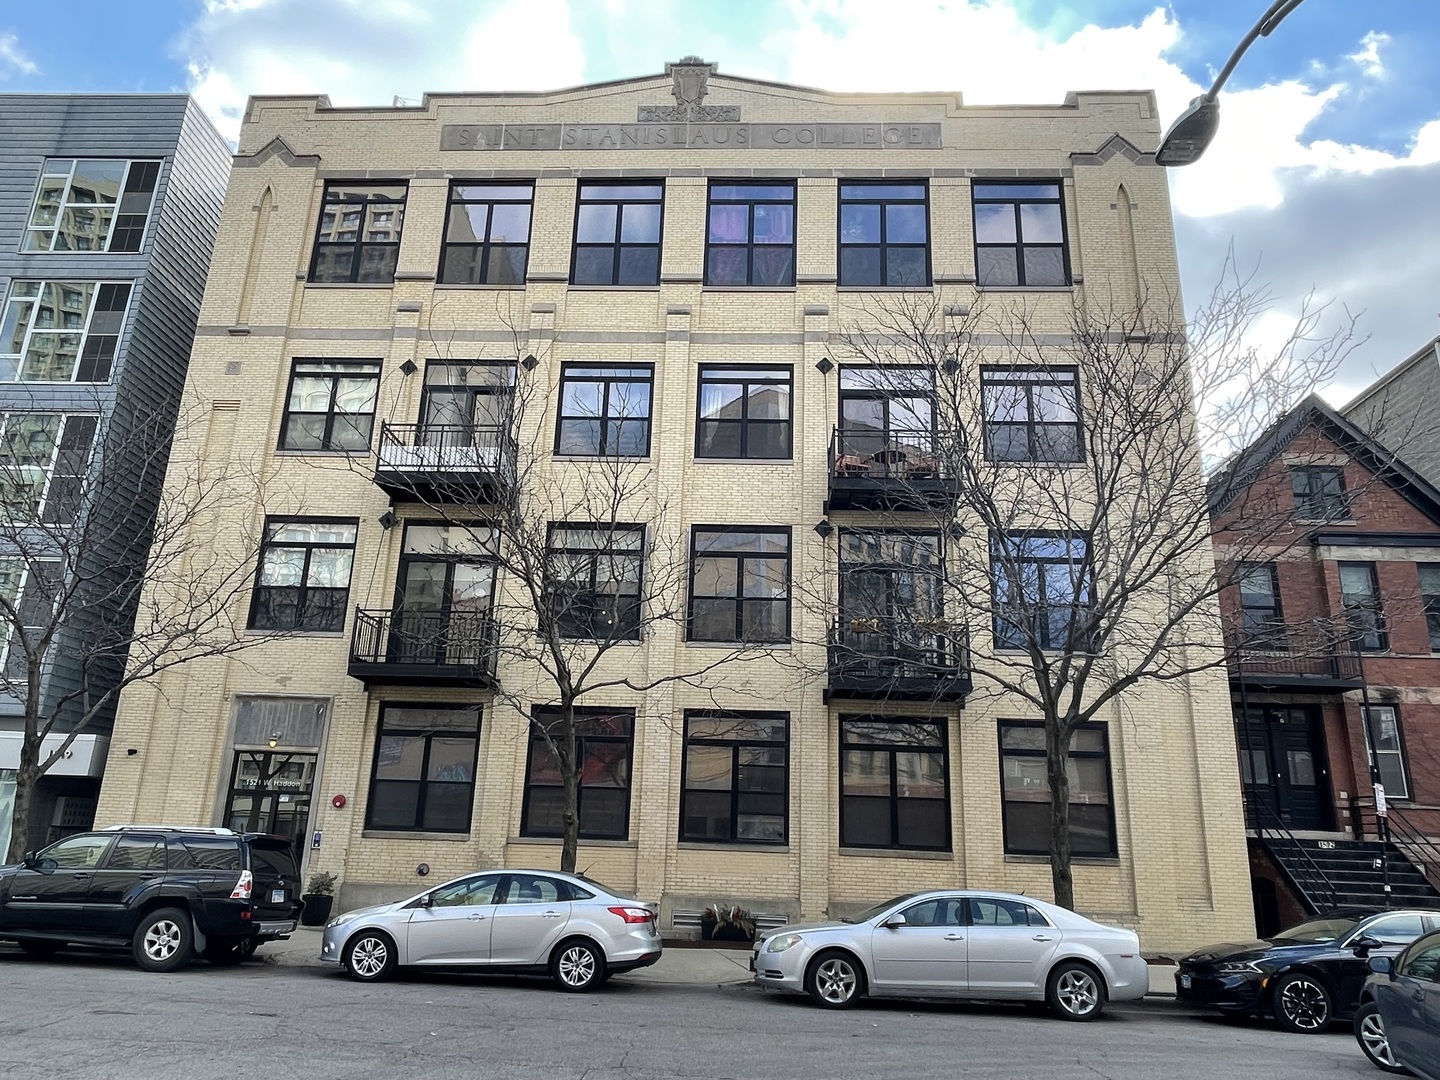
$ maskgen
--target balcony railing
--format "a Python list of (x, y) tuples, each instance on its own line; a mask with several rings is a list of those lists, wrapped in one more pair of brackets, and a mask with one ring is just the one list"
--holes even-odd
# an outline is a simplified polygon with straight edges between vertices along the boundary
[(493, 686), (495, 682), (496, 627), (489, 613), (357, 609), (348, 674), (369, 686), (379, 684)]
[(500, 425), (474, 425), (398, 424), (382, 423), (377, 453), (375, 482), (395, 498), (477, 502), (493, 500), (504, 472), (514, 458), (508, 453), (509, 433)]
[(829, 637), (826, 699), (841, 698), (874, 700), (939, 701), (962, 701), (973, 685), (966, 632), (942, 620), (842, 618), (833, 623)]
[(833, 432), (830, 447), (830, 484), (826, 509), (920, 509), (943, 505), (955, 497), (956, 489), (951, 468), (941, 451), (943, 435), (929, 429), (887, 429), (836, 427)]
[(1275, 628), (1249, 640), (1241, 640), (1232, 634), (1226, 638), (1231, 679), (1249, 685), (1320, 689), (1345, 689), (1359, 686), (1362, 679), (1361, 663), (1343, 630), (1326, 626)]

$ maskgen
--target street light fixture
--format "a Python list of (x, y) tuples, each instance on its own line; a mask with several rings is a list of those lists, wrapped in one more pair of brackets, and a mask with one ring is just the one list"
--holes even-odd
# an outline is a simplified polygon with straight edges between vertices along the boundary
[(1241, 57), (1257, 37), (1269, 35), (1303, 0), (1276, 0), (1265, 14), (1241, 41), (1219, 73), (1209, 91), (1193, 100), (1166, 132), (1156, 153), (1156, 163), (1169, 168), (1190, 165), (1201, 157), (1215, 135), (1219, 125), (1218, 93), (1233, 71)]

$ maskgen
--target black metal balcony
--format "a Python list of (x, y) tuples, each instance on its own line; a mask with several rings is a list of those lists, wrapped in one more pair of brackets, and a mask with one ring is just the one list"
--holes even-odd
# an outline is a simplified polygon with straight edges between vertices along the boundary
[(381, 424), (374, 480), (393, 500), (485, 504), (495, 502), (514, 458), (508, 453), (508, 431), (496, 425)]
[(461, 686), (489, 688), (495, 686), (496, 632), (494, 621), (488, 613), (357, 609), (348, 673), (363, 682), (367, 689), (374, 685)]
[(843, 617), (832, 625), (828, 646), (827, 683), (824, 695), (826, 702), (838, 699), (911, 701), (962, 702), (972, 687), (970, 659), (965, 632), (943, 621), (910, 620)]
[(1304, 627), (1275, 627), (1244, 642), (1231, 635), (1227, 637), (1229, 673), (1232, 683), (1256, 689), (1306, 690), (1340, 692), (1360, 687), (1363, 683), (1361, 661), (1345, 632), (1338, 628), (1308, 626)]
[(836, 427), (830, 445), (829, 490), (824, 510), (922, 510), (942, 507), (955, 500), (959, 490), (946, 459), (940, 451), (943, 435), (928, 429), (888, 429)]

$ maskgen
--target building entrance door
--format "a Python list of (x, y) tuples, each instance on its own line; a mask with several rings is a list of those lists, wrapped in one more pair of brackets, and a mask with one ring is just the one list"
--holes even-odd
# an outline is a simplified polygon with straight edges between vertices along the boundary
[(313, 753), (282, 751), (236, 751), (225, 821), (226, 826), (238, 832), (258, 832), (290, 837), (298, 861), (301, 857), (308, 828), (317, 755)]
[(1317, 709), (1304, 707), (1265, 706), (1252, 708), (1237, 728), (1237, 744), (1240, 748), (1242, 774), (1248, 799), (1260, 819), (1251, 823), (1259, 827), (1273, 826), (1276, 818), (1289, 829), (1325, 831), (1334, 828), (1333, 808), (1323, 734)]

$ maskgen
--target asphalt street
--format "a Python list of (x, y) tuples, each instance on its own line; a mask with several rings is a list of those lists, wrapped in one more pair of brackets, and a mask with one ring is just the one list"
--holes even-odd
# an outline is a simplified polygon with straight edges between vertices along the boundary
[(174, 975), (143, 974), (122, 957), (72, 952), (40, 962), (0, 945), (0, 1076), (5, 1080), (204, 1080), (243, 1077), (259, 1080), (394, 1080), (407, 1077), (584, 1080), (671, 1078), (978, 1078), (1164, 1080), (1170, 1077), (1279, 1080), (1377, 1076), (1344, 1028), (1319, 1036), (1286, 1035), (1259, 1024), (1237, 1025), (1186, 1011), (1167, 999), (1113, 1007), (1096, 1023), (1068, 1024), (1019, 1006), (867, 1002), (845, 1013), (820, 1011), (805, 1000), (741, 986), (669, 986), (614, 979), (595, 995), (564, 995), (543, 981), (423, 973), (377, 986), (358, 986), (331, 969), (254, 961), (225, 970), (201, 963)]

